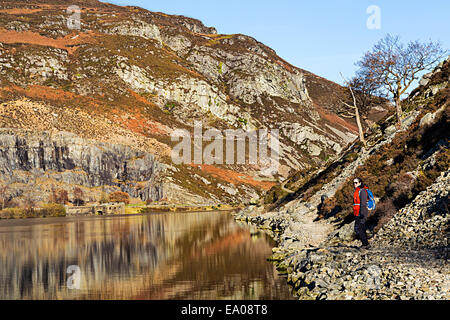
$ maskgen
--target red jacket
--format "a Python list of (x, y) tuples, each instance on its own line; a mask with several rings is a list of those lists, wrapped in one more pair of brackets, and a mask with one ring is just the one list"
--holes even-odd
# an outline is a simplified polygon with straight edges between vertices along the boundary
[[(355, 191), (354, 196), (353, 212), (355, 217), (358, 217), (361, 213), (365, 216), (367, 216), (368, 210), (367, 205), (368, 199), (368, 195), (367, 191), (365, 192), (360, 193), (361, 188), (357, 187)], [(365, 186), (363, 189), (367, 190), (369, 188)]]

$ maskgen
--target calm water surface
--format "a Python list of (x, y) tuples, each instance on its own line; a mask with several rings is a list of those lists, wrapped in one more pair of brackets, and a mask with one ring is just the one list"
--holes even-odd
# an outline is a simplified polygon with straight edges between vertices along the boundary
[(139, 216), (105, 217), (55, 218), (18, 220), (0, 220), (0, 299), (292, 299), (285, 279), (279, 276), (273, 265), (266, 261), (274, 244), (266, 234), (249, 231), (248, 226), (238, 224), (229, 213), (170, 213)]

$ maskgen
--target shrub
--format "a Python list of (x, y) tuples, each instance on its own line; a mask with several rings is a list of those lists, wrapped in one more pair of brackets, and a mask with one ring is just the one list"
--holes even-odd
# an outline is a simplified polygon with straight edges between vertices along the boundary
[(0, 219), (21, 219), (28, 218), (47, 217), (45, 216), (54, 217), (62, 217), (66, 216), (65, 206), (60, 204), (54, 203), (49, 203), (44, 205), (39, 209), (15, 207), (11, 208), (6, 208), (0, 211)]
[(386, 187), (386, 194), (392, 198), (396, 207), (400, 208), (407, 204), (412, 199), (413, 195), (411, 191), (413, 187), (415, 179), (411, 174), (407, 173), (403, 173)]
[(42, 216), (58, 217), (62, 217), (66, 216), (66, 211), (64, 205), (56, 203), (50, 203), (43, 205), (41, 209), (39, 211), (39, 215)]
[(328, 198), (323, 201), (319, 207), (318, 213), (319, 217), (319, 219), (327, 218), (335, 214), (339, 209), (336, 205), (336, 198), (332, 197), (333, 198)]
[(3, 219), (20, 219), (36, 217), (36, 211), (32, 208), (28, 208), (15, 207), (11, 208), (6, 208), (0, 211), (0, 218)]
[(370, 222), (374, 224), (375, 224), (374, 232), (375, 231), (376, 232), (385, 224), (390, 221), (392, 217), (396, 214), (397, 210), (393, 200), (389, 198), (385, 198), (378, 203), (377, 208), (373, 216), (369, 218), (369, 224)]
[(22, 216), (24, 210), (20, 208), (14, 207), (16, 208), (6, 208), (0, 211), (0, 219), (9, 219), (18, 218)]
[(109, 203), (110, 201), (109, 196), (103, 191), (102, 190), (101, 196), (99, 202), (102, 204)]
[(272, 189), (267, 192), (264, 199), (264, 204), (272, 204), (276, 203), (279, 199), (281, 199), (287, 195), (287, 193), (282, 190), (281, 189), (280, 185), (275, 185), (277, 186), (272, 187)]
[(170, 113), (171, 112), (177, 107), (179, 106), (179, 103), (176, 101), (168, 101), (164, 106), (164, 110)]
[(119, 192), (114, 192), (109, 195), (110, 202), (113, 202), (129, 204), (130, 202), (130, 198), (128, 193), (117, 191)]

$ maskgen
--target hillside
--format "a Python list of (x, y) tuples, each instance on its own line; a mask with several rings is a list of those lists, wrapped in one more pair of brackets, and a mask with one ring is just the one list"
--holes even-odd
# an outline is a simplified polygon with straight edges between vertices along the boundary
[[(46, 198), (53, 184), (72, 193), (74, 186), (81, 185), (88, 198), (98, 200), (98, 189), (129, 191), (139, 200), (210, 204), (224, 203), (239, 204), (257, 197), (298, 170), (313, 170), (338, 155), (355, 140), (357, 128), (353, 120), (337, 116), (344, 107), (341, 101), (349, 101), (348, 93), (339, 85), (291, 65), (278, 56), (275, 51), (254, 39), (241, 34), (224, 35), (192, 18), (148, 11), (137, 7), (123, 7), (95, 1), (0, 1), (0, 127), (9, 129), (0, 133), (0, 143), (4, 148), (12, 135), (23, 136), (23, 130), (32, 131), (25, 134), (30, 139), (17, 138), (16, 143), (34, 148), (42, 144), (60, 146), (58, 140), (38, 140), (43, 135), (52, 139), (59, 132), (72, 133), (78, 141), (90, 140), (92, 145), (104, 143), (125, 146), (154, 158), (160, 169), (156, 173), (146, 167), (142, 171), (153, 172), (135, 179), (121, 179), (131, 158), (107, 170), (113, 170), (111, 178), (80, 184), (83, 179), (61, 179), (62, 176), (90, 175), (86, 169), (106, 161), (93, 157), (90, 164), (66, 165), (77, 151), (70, 144), (65, 153), (58, 154), (57, 148), (43, 148), (43, 160), (30, 161), (31, 157), (19, 159), (20, 150), (9, 149), (8, 160), (2, 153), (0, 161), (12, 163), (9, 169), (0, 169), (0, 180), (6, 185), (15, 185), (14, 193), (19, 199), (25, 190), (21, 187), (32, 181), (39, 181), (34, 188), (39, 200)], [(170, 156), (175, 143), (170, 140), (175, 129), (185, 129), (193, 133), (194, 120), (201, 120), (204, 131), (211, 128), (221, 130), (241, 128), (245, 130), (280, 129), (281, 169), (274, 175), (262, 175), (263, 164), (249, 165), (174, 165)], [(65, 11), (69, 5), (78, 5), (81, 9), (80, 30), (68, 28), (69, 14)], [(138, 192), (140, 185), (150, 184), (159, 192)], [(381, 113), (366, 115), (373, 122), (387, 113), (381, 107)], [(152, 167), (154, 161), (142, 165)], [(98, 149), (96, 155), (104, 154)]]
[[(273, 188), (266, 198), (266, 206), (248, 207), (237, 214), (236, 219), (247, 221), (269, 231), (280, 242), (272, 257), (281, 272), (288, 274), (288, 280), (299, 299), (449, 299), (448, 257), (449, 225), (449, 191), (450, 143), (449, 139), (450, 57), (421, 79), (419, 86), (403, 102), (405, 113), (400, 131), (395, 128), (395, 116), (389, 116), (378, 124), (368, 138), (369, 146), (365, 150), (357, 143), (348, 147), (339, 158), (323, 168), (306, 173), (302, 171), (291, 176), (285, 185), (293, 189), (294, 194), (287, 194), (280, 186)], [(377, 201), (377, 210), (370, 214), (368, 221), (371, 249), (359, 249), (360, 241), (355, 239), (353, 212), (353, 179), (360, 176), (373, 192)]]

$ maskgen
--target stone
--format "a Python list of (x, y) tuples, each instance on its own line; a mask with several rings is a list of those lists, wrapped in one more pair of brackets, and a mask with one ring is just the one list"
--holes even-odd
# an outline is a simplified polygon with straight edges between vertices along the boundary
[(392, 126), (387, 127), (384, 132), (387, 135), (391, 135), (395, 133), (396, 131), (397, 133), (397, 129), (395, 125), (390, 125)]
[(435, 115), (434, 113), (427, 113), (421, 120), (419, 125), (422, 127), (429, 126), (430, 126), (434, 123)]
[(420, 113), (420, 111), (411, 111), (402, 121), (402, 126), (403, 128), (407, 128), (415, 121), (417, 117)]
[(344, 241), (353, 241), (356, 237), (356, 233), (355, 235), (354, 228), (355, 223), (354, 221), (348, 224), (347, 224), (340, 228), (336, 236), (337, 236), (339, 240)]
[(422, 86), (426, 86), (430, 81), (430, 79), (424, 78), (422, 78), (419, 82), (420, 85)]

